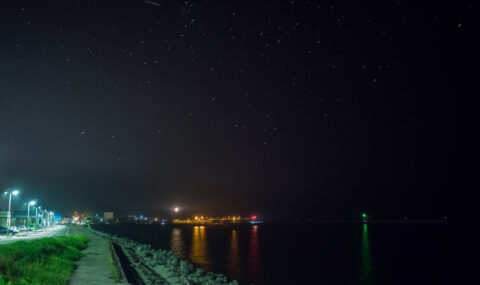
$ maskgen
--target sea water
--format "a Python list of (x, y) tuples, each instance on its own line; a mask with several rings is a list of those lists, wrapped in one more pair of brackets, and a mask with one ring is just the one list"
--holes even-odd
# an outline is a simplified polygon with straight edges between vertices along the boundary
[(306, 224), (279, 223), (273, 224), (264, 223), (260, 225), (240, 224), (227, 226), (157, 225), (124, 224), (114, 225), (93, 225), (95, 229), (131, 239), (141, 243), (149, 244), (154, 248), (170, 250), (178, 257), (189, 260), (204, 270), (223, 273), (243, 284), (425, 284), (449, 284), (452, 279), (454, 264), (453, 255), (454, 251), (451, 226), (447, 224), (351, 224), (326, 223)]

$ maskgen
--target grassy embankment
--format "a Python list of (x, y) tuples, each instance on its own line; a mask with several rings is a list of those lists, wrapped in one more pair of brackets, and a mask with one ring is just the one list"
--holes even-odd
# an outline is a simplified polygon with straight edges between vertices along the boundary
[(0, 285), (9, 284), (44, 284), (55, 285), (66, 284), (75, 267), (74, 262), (82, 256), (80, 250), (87, 247), (88, 238), (80, 235), (56, 238), (44, 238), (27, 242), (20, 241), (4, 245), (0, 245)]

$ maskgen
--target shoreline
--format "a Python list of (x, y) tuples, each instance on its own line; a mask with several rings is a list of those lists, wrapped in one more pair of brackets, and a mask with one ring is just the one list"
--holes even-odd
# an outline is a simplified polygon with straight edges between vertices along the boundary
[(134, 284), (202, 284), (235, 285), (240, 284), (235, 280), (229, 281), (226, 275), (221, 273), (207, 272), (197, 267), (189, 261), (181, 259), (174, 255), (171, 251), (159, 249), (155, 250), (150, 245), (138, 243), (127, 238), (124, 238), (91, 229), (85, 229), (108, 239), (112, 242), (116, 255), (128, 282)]

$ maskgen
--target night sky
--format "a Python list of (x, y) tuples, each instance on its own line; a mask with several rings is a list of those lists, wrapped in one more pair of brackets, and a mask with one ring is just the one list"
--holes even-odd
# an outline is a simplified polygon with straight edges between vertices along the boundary
[[(104, 211), (111, 210), (153, 215), (165, 213), (177, 205), (186, 213), (203, 213), (213, 215), (247, 215), (251, 213), (270, 217), (355, 218), (360, 211), (368, 211), (371, 217), (439, 217), (452, 214), (455, 204), (456, 102), (465, 66), (473, 52), (473, 2), (435, 1), (428, 3), (401, 1), (133, 1), (0, 1), (0, 188), (18, 187), (23, 193), (13, 202), (20, 209), (20, 202), (36, 197), (40, 204), (68, 215), (74, 210)], [(0, 208), (7, 208), (7, 199), (2, 198)]]

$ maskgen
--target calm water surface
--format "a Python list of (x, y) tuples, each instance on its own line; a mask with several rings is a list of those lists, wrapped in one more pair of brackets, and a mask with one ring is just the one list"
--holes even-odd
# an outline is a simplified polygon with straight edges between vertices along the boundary
[(170, 250), (179, 257), (195, 263), (204, 270), (224, 273), (243, 284), (438, 284), (449, 284), (453, 273), (452, 265), (453, 247), (451, 226), (443, 224), (281, 224), (214, 226), (195, 227), (191, 225), (129, 225), (95, 225), (94, 228), (151, 245), (155, 248)]

